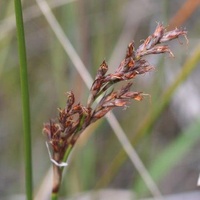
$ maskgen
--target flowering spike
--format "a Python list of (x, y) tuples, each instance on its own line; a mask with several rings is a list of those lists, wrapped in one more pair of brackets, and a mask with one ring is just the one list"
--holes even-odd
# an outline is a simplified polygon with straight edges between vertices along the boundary
[(132, 43), (129, 43), (126, 54), (126, 57), (124, 58), (134, 57), (135, 53), (135, 50), (134, 41), (130, 42)]
[(96, 80), (98, 76), (99, 79), (99, 77), (103, 77), (106, 73), (108, 70), (108, 66), (105, 60), (104, 60), (100, 66), (98, 70)]
[[(115, 69), (114, 73), (106, 74), (108, 70), (108, 66), (104, 59), (99, 67), (94, 81), (91, 87), (89, 97), (87, 102), (87, 106), (84, 106), (79, 103), (75, 105), (75, 98), (73, 92), (71, 91), (67, 93), (67, 102), (64, 109), (58, 108), (59, 115), (57, 121), (50, 120), (50, 122), (44, 124), (43, 132), (47, 137), (48, 143), (51, 147), (52, 151), (52, 158), (50, 153), (49, 156), (55, 167), (62, 167), (67, 164), (63, 161), (65, 153), (69, 146), (73, 147), (80, 135), (85, 129), (87, 126), (101, 118), (111, 110), (116, 107), (127, 107), (131, 100), (141, 101), (146, 94), (142, 92), (135, 92), (131, 91), (132, 82), (128, 82), (127, 84), (117, 91), (113, 89), (108, 92), (108, 89), (116, 83), (125, 80), (132, 80), (135, 76), (146, 73), (155, 68), (143, 57), (150, 54), (156, 54), (169, 53), (173, 58), (174, 56), (168, 45), (162, 45), (164, 43), (177, 38), (180, 36), (184, 36), (188, 42), (186, 31), (177, 28), (171, 31), (166, 31), (164, 26), (159, 22), (153, 34), (147, 37), (141, 45), (136, 49), (133, 41), (128, 45), (125, 57), (121, 62), (119, 66)], [(100, 100), (94, 107), (93, 103), (99, 96)]]
[(67, 105), (65, 110), (67, 113), (71, 110), (73, 103), (74, 105), (75, 99), (74, 95), (72, 91), (68, 92), (67, 93), (68, 96), (67, 99), (68, 97), (67, 101)]
[(160, 39), (160, 43), (166, 42), (177, 38), (182, 35), (182, 36), (186, 37), (185, 38), (188, 45), (187, 32), (188, 31), (178, 29), (179, 28), (174, 29), (174, 30), (164, 33), (163, 37)]

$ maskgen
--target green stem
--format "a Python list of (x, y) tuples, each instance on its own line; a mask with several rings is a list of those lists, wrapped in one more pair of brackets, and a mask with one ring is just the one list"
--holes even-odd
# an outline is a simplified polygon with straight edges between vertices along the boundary
[(122, 81), (120, 80), (113, 80), (115, 81), (110, 81), (103, 86), (103, 88), (98, 92), (100, 93), (97, 93), (96, 97), (95, 95), (95, 100), (94, 101), (102, 94), (106, 91), (113, 85), (116, 83)]
[(73, 147), (72, 145), (69, 145), (65, 153), (63, 160), (63, 162), (67, 162), (69, 155)]
[[(53, 165), (53, 185), (51, 197), (51, 200), (57, 200), (59, 195), (60, 186), (61, 186), (62, 177), (62, 173), (64, 169), (64, 167), (60, 167), (55, 165)], [(67, 162), (68, 158), (73, 147), (72, 145), (69, 145), (66, 151), (63, 159), (62, 162)]]
[(22, 7), (21, 2), (20, 0), (16, 0), (14, 1), (15, 5), (15, 11), (16, 21), (17, 33), (18, 45), (19, 57), (20, 71), (21, 91), (22, 100), (23, 118), (23, 123), (24, 141), (25, 163), (26, 193), (26, 198), (27, 200), (31, 200), (32, 198), (32, 165), (31, 144), (31, 132), (30, 117), (29, 96), (27, 69), (26, 49), (25, 44), (24, 28), (23, 24)]
[(58, 198), (58, 193), (52, 193), (51, 196), (51, 200), (57, 200)]

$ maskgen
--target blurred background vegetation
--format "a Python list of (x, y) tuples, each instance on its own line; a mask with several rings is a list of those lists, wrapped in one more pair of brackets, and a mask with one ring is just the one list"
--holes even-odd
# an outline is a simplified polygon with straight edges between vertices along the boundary
[[(148, 57), (149, 62), (156, 66), (155, 70), (145, 75), (139, 76), (134, 80), (133, 90), (140, 91), (150, 94), (151, 98), (146, 98), (141, 102), (134, 102), (125, 110), (115, 110), (114, 112), (124, 130), (163, 195), (193, 191), (198, 189), (196, 185), (200, 169), (200, 99), (199, 65), (200, 53), (200, 22), (199, 1), (189, 0), (144, 0), (98, 0), (47, 0), (48, 4), (52, 9), (53, 13), (93, 78), (99, 66), (104, 59), (108, 62), (109, 70), (113, 71), (122, 60), (129, 42), (134, 40), (137, 47), (143, 38), (144, 39), (153, 32), (158, 22), (163, 22), (169, 29), (178, 26), (188, 29), (189, 46), (183, 38), (169, 44), (176, 58), (171, 58), (167, 55), (162, 56), (158, 55)], [(27, 0), (23, 2), (27, 50), (31, 113), (34, 190), (36, 194), (48, 170), (51, 165), (45, 144), (45, 139), (42, 133), (43, 123), (57, 116), (57, 108), (65, 106), (66, 97), (65, 92), (71, 90), (75, 93), (77, 102), (85, 104), (89, 92), (87, 88), (44, 17), (35, 1)], [(24, 177), (21, 98), (16, 33), (13, 0), (0, 1), (0, 120), (0, 195), (1, 199), (24, 193)], [(125, 154), (113, 131), (105, 119), (97, 123), (87, 130), (74, 150), (65, 174), (61, 191), (63, 196), (68, 196), (87, 191), (106, 188), (123, 189), (133, 191), (138, 197), (150, 195), (140, 176)], [(52, 182), (48, 182), (48, 188)], [(180, 77), (180, 73), (185, 74)]]

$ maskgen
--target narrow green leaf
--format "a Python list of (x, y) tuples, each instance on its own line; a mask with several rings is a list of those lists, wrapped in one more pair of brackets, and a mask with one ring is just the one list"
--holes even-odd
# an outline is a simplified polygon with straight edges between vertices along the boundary
[(18, 45), (19, 57), (20, 71), (21, 91), (22, 102), (23, 112), (23, 128), (24, 136), (23, 134), (24, 140), (24, 145), (25, 167), (26, 187), (26, 199), (31, 200), (32, 198), (32, 164), (31, 143), (31, 133), (30, 116), (29, 95), (28, 83), (27, 66), (26, 50), (25, 39), (23, 22), (22, 9), (21, 1), (20, 0), (16, 0), (14, 1), (15, 5), (15, 11), (16, 21), (17, 33)]

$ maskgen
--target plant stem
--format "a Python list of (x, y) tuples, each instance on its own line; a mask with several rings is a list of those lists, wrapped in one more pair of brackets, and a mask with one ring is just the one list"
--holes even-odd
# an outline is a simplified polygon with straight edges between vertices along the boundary
[(69, 145), (65, 153), (63, 160), (63, 162), (67, 162), (68, 158), (73, 147), (72, 145)]
[[(60, 187), (62, 179), (62, 174), (64, 167), (60, 167), (55, 165), (53, 165), (53, 185), (52, 189), (51, 200), (56, 200), (58, 199)], [(66, 151), (62, 162), (67, 162), (68, 158), (73, 147), (72, 145), (69, 145)]]
[(16, 25), (17, 29), (18, 46), (19, 56), (20, 72), (21, 92), (22, 101), (23, 119), (24, 145), (25, 166), (26, 197), (27, 200), (31, 200), (32, 198), (32, 165), (31, 144), (31, 133), (30, 116), (29, 95), (28, 83), (27, 68), (26, 49), (25, 42), (24, 29), (23, 22), (22, 9), (21, 0), (14, 0), (15, 6)]
[(54, 164), (53, 165), (53, 181), (52, 194), (58, 194), (59, 192), (60, 187), (62, 178), (62, 170), (63, 166), (62, 168)]
[(52, 193), (51, 198), (51, 200), (57, 200), (58, 198), (58, 193)]

